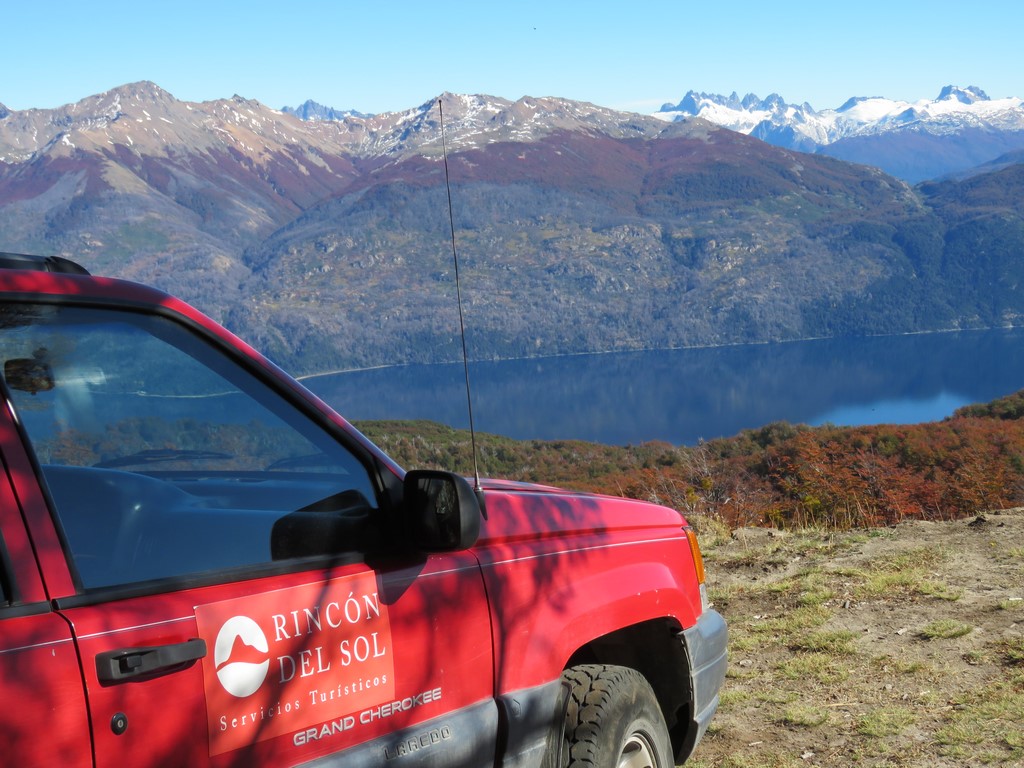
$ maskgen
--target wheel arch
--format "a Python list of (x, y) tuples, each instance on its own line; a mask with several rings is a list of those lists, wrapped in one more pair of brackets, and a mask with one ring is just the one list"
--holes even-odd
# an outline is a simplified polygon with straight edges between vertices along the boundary
[(668, 727), (674, 754), (687, 754), (692, 747), (691, 725), (693, 708), (689, 659), (678, 622), (669, 616), (645, 621), (621, 628), (587, 642), (575, 651), (565, 665), (565, 669), (584, 664), (598, 664), (628, 667), (640, 673), (652, 687)]

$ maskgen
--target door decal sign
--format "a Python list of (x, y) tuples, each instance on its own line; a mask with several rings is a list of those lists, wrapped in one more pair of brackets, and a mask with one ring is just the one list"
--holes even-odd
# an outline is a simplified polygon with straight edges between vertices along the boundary
[(393, 698), (395, 689), (393, 649), (387, 607), (380, 601), (375, 574), (365, 573), (327, 581), (195, 607), (199, 633), (213, 650), (202, 660), (212, 756), (259, 741), (347, 715)]

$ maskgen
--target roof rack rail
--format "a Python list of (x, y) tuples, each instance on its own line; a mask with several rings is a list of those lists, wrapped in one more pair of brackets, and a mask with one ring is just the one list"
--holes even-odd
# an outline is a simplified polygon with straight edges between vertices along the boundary
[(89, 271), (74, 261), (58, 256), (44, 256), (13, 253), (0, 251), (0, 269), (20, 269), (42, 271), (67, 274), (90, 275)]

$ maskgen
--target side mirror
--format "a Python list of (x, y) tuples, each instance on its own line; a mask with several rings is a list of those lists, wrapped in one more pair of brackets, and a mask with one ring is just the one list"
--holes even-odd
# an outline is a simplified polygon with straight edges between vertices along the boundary
[(480, 504), (470, 484), (462, 477), (456, 474), (437, 470), (414, 470), (407, 473), (404, 480), (404, 513), (413, 546), (424, 551), (450, 551), (467, 549), (475, 544), (479, 536), (481, 520)]
[(40, 392), (49, 391), (55, 387), (55, 379), (51, 368), (44, 358), (45, 355), (37, 351), (36, 356), (32, 358), (9, 359), (4, 362), (4, 377), (9, 387), (13, 390), (27, 392), (34, 395)]

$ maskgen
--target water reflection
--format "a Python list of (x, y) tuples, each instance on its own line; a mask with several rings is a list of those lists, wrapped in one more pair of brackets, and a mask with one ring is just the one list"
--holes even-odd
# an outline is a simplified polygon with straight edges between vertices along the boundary
[(890, 423), (917, 423), (940, 419), (952, 413), (958, 408), (976, 401), (968, 396), (950, 392), (941, 392), (937, 396), (921, 399), (912, 399), (904, 398), (889, 400), (880, 400), (867, 406), (847, 405), (840, 406), (825, 414), (820, 419), (808, 421), (814, 425), (828, 423), (842, 425), (856, 425)]
[[(533, 360), (473, 363), (471, 372), (477, 429), (521, 439), (581, 439), (619, 445), (654, 440), (689, 444), (777, 421), (814, 424), (911, 423), (941, 419), (963, 404), (990, 400), (1024, 387), (1024, 359), (1017, 353), (1024, 338), (1024, 329), (859, 339), (829, 340), (710, 349), (611, 354)], [(464, 429), (468, 424), (461, 364), (399, 367), (310, 378), (304, 382), (349, 419), (430, 419)]]

